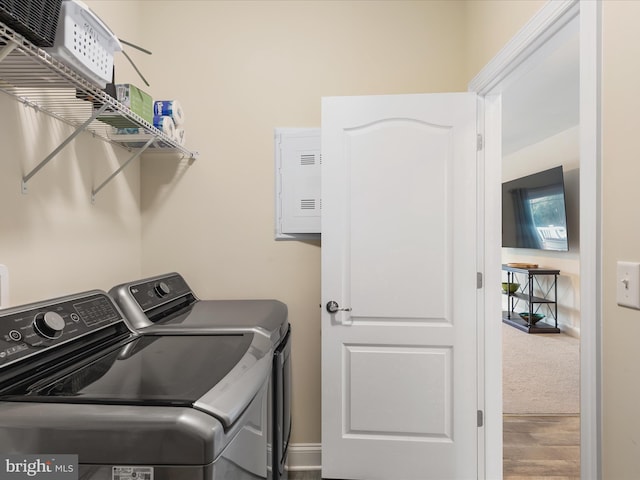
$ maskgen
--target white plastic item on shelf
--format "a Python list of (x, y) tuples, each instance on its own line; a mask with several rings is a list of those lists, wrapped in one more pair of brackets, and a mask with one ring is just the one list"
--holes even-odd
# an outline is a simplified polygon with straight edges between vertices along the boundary
[(186, 142), (186, 136), (184, 128), (180, 127), (175, 127), (175, 136), (174, 140), (181, 146), (184, 146)]
[(54, 46), (45, 50), (58, 60), (75, 70), (82, 76), (101, 88), (105, 88), (107, 83), (111, 81), (113, 76), (113, 54), (122, 50), (122, 45), (116, 36), (102, 20), (80, 0), (66, 0), (62, 3), (55, 37)]

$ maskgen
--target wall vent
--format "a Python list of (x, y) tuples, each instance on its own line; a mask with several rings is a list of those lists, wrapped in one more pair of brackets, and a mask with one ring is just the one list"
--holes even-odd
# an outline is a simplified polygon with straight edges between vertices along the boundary
[(303, 166), (307, 165), (312, 166), (316, 164), (316, 154), (301, 154), (300, 159), (300, 164)]
[(316, 208), (316, 200), (314, 199), (302, 199), (300, 202), (300, 208), (303, 210), (315, 210)]

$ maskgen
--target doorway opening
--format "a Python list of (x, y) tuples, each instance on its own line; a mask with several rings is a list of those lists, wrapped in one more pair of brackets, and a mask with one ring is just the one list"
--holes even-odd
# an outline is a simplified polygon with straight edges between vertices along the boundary
[[(503, 394), (503, 474), (505, 479), (548, 476), (579, 477), (580, 473), (580, 266), (579, 216), (580, 212), (579, 39), (579, 17), (575, 17), (545, 43), (545, 54), (521, 72), (502, 90), (502, 191), (503, 213), (502, 223), (503, 237), (501, 256), (503, 281), (511, 280), (510, 286), (516, 285), (514, 294), (503, 294), (502, 362)], [(525, 248), (513, 248), (517, 239), (526, 240)], [(504, 236), (514, 230), (514, 239)], [(526, 316), (530, 309), (535, 315)]]
[[(599, 478), (600, 464), (600, 422), (598, 410), (598, 397), (600, 377), (599, 332), (601, 290), (597, 280), (600, 266), (599, 227), (599, 130), (600, 8), (595, 2), (549, 2), (480, 73), (470, 84), (470, 89), (484, 98), (484, 128), (486, 137), (481, 185), (484, 189), (484, 203), (481, 215), (483, 230), (482, 260), (485, 266), (485, 284), (489, 286), (501, 281), (503, 273), (500, 266), (505, 262), (516, 262), (518, 256), (501, 249), (501, 185), (504, 173), (517, 164), (506, 164), (509, 155), (507, 138), (503, 139), (503, 126), (508, 120), (510, 106), (509, 88), (517, 89), (518, 81), (526, 81), (533, 78), (535, 68), (550, 58), (554, 37), (559, 38), (571, 31), (567, 26), (578, 25), (578, 85), (577, 89), (578, 122), (559, 131), (573, 138), (573, 148), (577, 153), (577, 170), (575, 184), (578, 200), (576, 207), (578, 242), (576, 258), (552, 256), (537, 257), (528, 251), (526, 261), (533, 263), (557, 262), (559, 270), (571, 271), (572, 267), (565, 262), (573, 262), (578, 273), (572, 282), (576, 288), (576, 303), (560, 311), (564, 327), (575, 335), (579, 332), (580, 352), (579, 361), (581, 376), (579, 385), (580, 473), (583, 478)], [(503, 306), (499, 289), (486, 288), (484, 294), (485, 335), (482, 344), (484, 356), (486, 422), (486, 478), (502, 476), (503, 432), (502, 342), (503, 338), (501, 315)], [(543, 170), (542, 164), (546, 159), (538, 155), (535, 161), (523, 162), (531, 168)], [(520, 114), (526, 121), (535, 118), (534, 112), (520, 106)], [(528, 143), (534, 145), (554, 136), (547, 131), (545, 136)], [(540, 125), (551, 126), (555, 117), (548, 116)], [(517, 100), (524, 100), (531, 92), (518, 92)], [(553, 105), (554, 109), (562, 108), (557, 100)], [(535, 131), (527, 127), (528, 134)]]

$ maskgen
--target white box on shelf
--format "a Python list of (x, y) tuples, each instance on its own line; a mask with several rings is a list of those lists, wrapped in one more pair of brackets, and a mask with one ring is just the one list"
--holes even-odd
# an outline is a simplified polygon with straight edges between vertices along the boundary
[(116, 36), (98, 16), (85, 4), (79, 0), (66, 0), (62, 3), (53, 47), (45, 49), (53, 57), (75, 70), (82, 76), (101, 88), (105, 88), (107, 83), (111, 81), (113, 76), (113, 54), (122, 50), (122, 46)]

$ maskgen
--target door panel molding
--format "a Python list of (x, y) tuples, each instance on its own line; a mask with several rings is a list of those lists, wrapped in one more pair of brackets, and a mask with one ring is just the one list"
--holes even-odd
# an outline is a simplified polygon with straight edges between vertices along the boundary
[[(379, 439), (395, 439), (405, 441), (452, 442), (453, 415), (451, 401), (454, 387), (450, 381), (452, 369), (453, 353), (451, 347), (371, 344), (344, 344), (343, 349), (343, 364), (346, 387), (344, 396), (345, 412), (344, 436), (348, 437), (356, 435), (360, 438)], [(380, 373), (375, 380), (370, 378), (370, 370), (372, 366)], [(441, 398), (435, 398), (430, 394), (434, 391), (444, 392)], [(416, 386), (415, 378), (420, 378), (421, 382)], [(377, 414), (387, 409), (387, 415)], [(407, 375), (397, 375), (402, 371)]]

